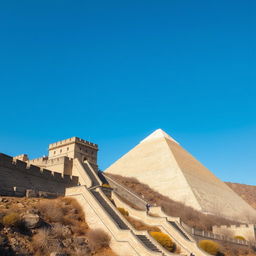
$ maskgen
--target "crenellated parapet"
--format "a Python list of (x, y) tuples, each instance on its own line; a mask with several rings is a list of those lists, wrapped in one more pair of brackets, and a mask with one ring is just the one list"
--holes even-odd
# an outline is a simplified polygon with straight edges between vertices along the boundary
[(98, 145), (94, 143), (87, 141), (77, 137), (73, 137), (68, 139), (63, 140), (50, 144), (49, 145), (49, 150), (60, 147), (61, 146), (66, 146), (70, 144), (77, 143), (82, 145), (91, 147), (95, 149), (98, 149)]
[(212, 227), (213, 233), (221, 235), (225, 235), (233, 237), (239, 236), (244, 238), (249, 241), (254, 241), (255, 243), (256, 235), (255, 233), (256, 227), (254, 224), (238, 224), (236, 225), (222, 225), (218, 226), (216, 225)]
[[(50, 170), (19, 160), (7, 155), (0, 153), (0, 192), (5, 189), (9, 190), (10, 188), (17, 187), (21, 186), (27, 189), (35, 189), (43, 191), (53, 192), (64, 193), (65, 188), (78, 185), (78, 177), (64, 174)], [(64, 160), (58, 159), (60, 160), (55, 160), (56, 162)]]

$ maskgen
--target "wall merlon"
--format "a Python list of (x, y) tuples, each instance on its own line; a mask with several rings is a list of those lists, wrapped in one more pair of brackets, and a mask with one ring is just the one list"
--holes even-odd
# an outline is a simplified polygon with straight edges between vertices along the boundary
[(43, 168), (41, 169), (44, 176), (48, 178), (53, 178), (53, 172), (49, 170)]
[(40, 167), (39, 167), (31, 164), (27, 166), (27, 168), (28, 170), (33, 172), (36, 173), (41, 173), (41, 171)]
[(45, 157), (41, 157), (34, 159), (28, 161), (31, 162), (36, 162), (43, 161), (41, 162), (46, 161), (48, 160), (48, 158), (46, 155)]
[(23, 169), (27, 168), (27, 163), (19, 160), (17, 159), (13, 162), (17, 167), (21, 168), (25, 168)]
[(75, 176), (71, 176), (72, 181), (74, 184), (78, 184), (79, 182), (79, 177)]
[(64, 175), (63, 178), (65, 182), (68, 182), (72, 181), (72, 176), (68, 175)]
[(54, 172), (53, 175), (55, 180), (61, 180), (62, 182), (63, 178), (63, 177), (61, 173)]
[(94, 143), (87, 141), (77, 137), (74, 137), (67, 139), (57, 142), (50, 144), (49, 145), (49, 150), (51, 150), (58, 147), (63, 146), (64, 146), (74, 143), (81, 143), (81, 144), (90, 146), (96, 149), (98, 148), (98, 145)]

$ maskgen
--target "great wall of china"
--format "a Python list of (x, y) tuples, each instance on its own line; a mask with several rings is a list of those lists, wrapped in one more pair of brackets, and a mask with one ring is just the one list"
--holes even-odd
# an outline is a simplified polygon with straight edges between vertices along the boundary
[[(117, 206), (128, 210), (131, 216), (145, 223), (156, 226), (164, 233), (168, 234), (180, 249), (180, 255), (188, 256), (192, 253), (198, 256), (205, 256), (209, 255), (198, 247), (197, 242), (199, 238), (205, 238), (215, 240), (221, 240), (241, 246), (250, 246), (249, 242), (235, 239), (228, 240), (223, 236), (218, 234), (216, 226), (215, 229), (216, 233), (206, 232), (192, 229), (182, 222), (180, 218), (168, 216), (162, 211), (160, 207), (151, 207), (150, 211), (150, 215), (145, 212), (147, 202), (131, 191), (104, 174), (100, 173), (97, 167), (97, 145), (75, 137), (49, 145), (49, 156), (30, 161), (27, 156), (11, 157), (4, 154), (0, 154), (0, 195), (17, 196), (37, 196), (52, 197), (60, 195), (76, 198), (84, 210), (88, 225), (93, 228), (100, 228), (106, 232), (111, 236), (111, 248), (121, 256), (168, 255), (175, 255), (164, 248), (151, 237), (148, 232), (136, 230), (124, 217), (118, 210)], [(140, 210), (136, 210), (120, 199), (123, 198), (128, 201), (137, 206)], [(246, 229), (249, 225), (244, 225), (236, 228), (242, 228)], [(107, 182), (111, 188), (102, 185)], [(53, 166), (57, 166), (56, 171)], [(249, 227), (254, 229), (254, 225)], [(33, 165), (37, 163), (39, 166)]]

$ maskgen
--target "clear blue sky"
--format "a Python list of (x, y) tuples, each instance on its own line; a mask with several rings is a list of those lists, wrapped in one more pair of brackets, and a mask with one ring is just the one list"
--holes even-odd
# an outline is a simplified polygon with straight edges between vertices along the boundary
[(0, 151), (12, 155), (27, 153), (32, 157), (37, 157), (47, 153), (47, 144), (73, 136), (78, 136), (99, 144), (99, 168), (104, 169), (157, 128), (161, 128), (171, 135), (219, 177), (224, 180), (256, 185), (256, 56), (256, 4), (254, 0), (225, 0), (207, 1), (203, 0), (185, 1), (181, 0), (155, 1), (81, 1), (49, 0), (39, 1), (0, 1), (0, 80), (1, 92)]

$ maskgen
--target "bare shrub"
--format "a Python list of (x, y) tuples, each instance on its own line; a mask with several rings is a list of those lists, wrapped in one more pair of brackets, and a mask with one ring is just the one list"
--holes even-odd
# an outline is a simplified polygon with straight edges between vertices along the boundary
[(73, 221), (71, 228), (72, 232), (76, 235), (78, 236), (82, 236), (86, 234), (88, 230), (88, 226), (87, 223), (83, 222)]
[(100, 249), (109, 247), (110, 240), (111, 240), (109, 235), (102, 230), (100, 229), (94, 229), (96, 230), (91, 230), (87, 233), (88, 241), (89, 246), (91, 250), (95, 252), (95, 251), (99, 251)]
[(76, 254), (74, 255), (79, 256), (87, 256), (88, 254), (88, 256), (92, 254), (86, 249), (84, 248), (76, 248), (75, 250)]
[(160, 232), (160, 229), (158, 227), (154, 226), (150, 226), (144, 223), (143, 222), (129, 216), (124, 216), (127, 220), (136, 230), (143, 231), (149, 231), (149, 232), (151, 231)]
[(10, 213), (4, 216), (2, 221), (3, 225), (7, 227), (11, 227), (18, 226), (20, 223), (20, 218), (19, 214), (13, 212), (11, 213)]
[(37, 206), (38, 209), (45, 219), (46, 219), (52, 222), (62, 222), (63, 219), (65, 215), (64, 216), (64, 211), (62, 206), (59, 201), (55, 199), (56, 200), (46, 200), (39, 202), (39, 204)]
[(47, 249), (49, 241), (50, 236), (50, 233), (48, 229), (39, 229), (38, 233), (37, 234), (33, 236), (32, 243), (32, 245), (35, 251), (40, 251), (44, 252)]
[(59, 199), (64, 205), (63, 209), (67, 209), (65, 213), (71, 214), (73, 215), (72, 217), (79, 221), (85, 221), (84, 211), (83, 210), (79, 203), (78, 203), (76, 199), (68, 197), (64, 197)]
[(58, 223), (57, 223), (52, 227), (51, 232), (50, 232), (53, 237), (61, 239), (65, 238), (66, 232), (65, 233), (65, 228), (62, 224)]

